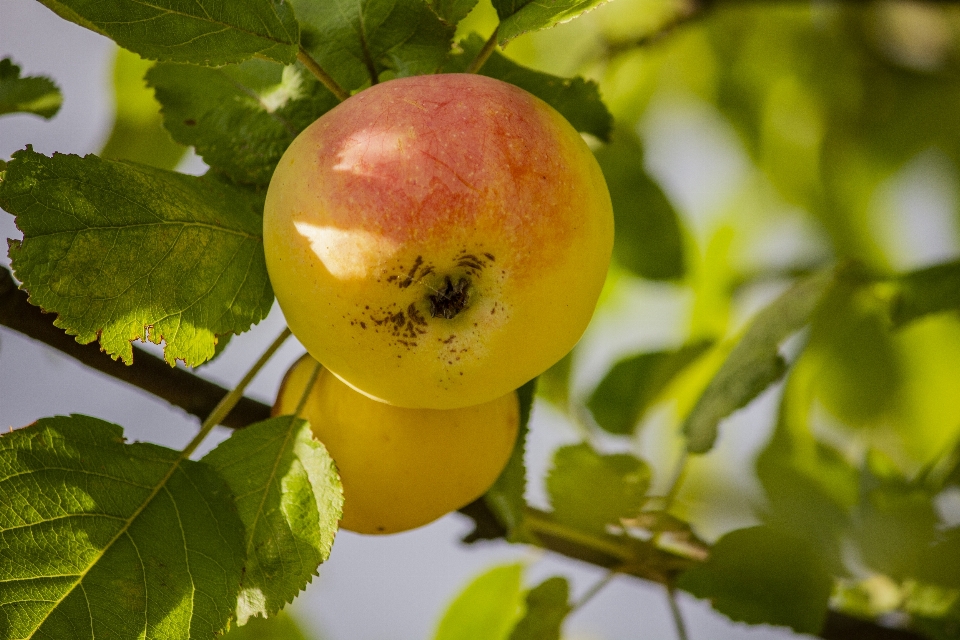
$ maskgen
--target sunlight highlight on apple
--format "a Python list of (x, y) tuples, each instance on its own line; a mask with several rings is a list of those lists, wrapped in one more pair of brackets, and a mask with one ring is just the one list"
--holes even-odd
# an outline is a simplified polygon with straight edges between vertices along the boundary
[(342, 280), (362, 279), (370, 275), (370, 269), (377, 264), (376, 256), (387, 259), (396, 251), (387, 241), (373, 233), (362, 230), (340, 229), (330, 226), (320, 226), (302, 221), (294, 221), (294, 226), (299, 234), (307, 240), (311, 249), (333, 277)]

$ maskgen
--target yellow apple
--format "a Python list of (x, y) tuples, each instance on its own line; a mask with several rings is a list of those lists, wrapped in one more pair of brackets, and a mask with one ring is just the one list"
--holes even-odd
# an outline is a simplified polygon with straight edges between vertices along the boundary
[(313, 123), (294, 140), (281, 159), (269, 185), (264, 211), (264, 246), (271, 283), (291, 330), (316, 359), (343, 381), (371, 397), (397, 406), (445, 409), (474, 405), (496, 399), (535, 377), (564, 356), (579, 339), (591, 317), (607, 271), (613, 240), (612, 206), (601, 170), (583, 139), (561, 115), (541, 100), (510, 84), (478, 75), (448, 74), (396, 79), (357, 93)]
[[(510, 457), (519, 427), (519, 405), (515, 391), (478, 406), (447, 410), (402, 408), (375, 401), (355, 391), (324, 369), (310, 392), (301, 416), (310, 422), (314, 434), (326, 447), (335, 461), (342, 480), (344, 496), (343, 528), (365, 534), (395, 533), (424, 525), (479, 498), (494, 482)], [(286, 374), (273, 409), (274, 415), (293, 414), (317, 364), (308, 354), (297, 361)]]

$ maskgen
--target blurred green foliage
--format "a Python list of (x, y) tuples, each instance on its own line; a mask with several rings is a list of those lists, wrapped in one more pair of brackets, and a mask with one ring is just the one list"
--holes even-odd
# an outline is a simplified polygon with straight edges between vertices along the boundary
[[(632, 507), (646, 513), (661, 497), (669, 511), (717, 541), (711, 560), (679, 583), (735, 619), (782, 624), (817, 633), (828, 604), (858, 616), (905, 613), (915, 629), (936, 638), (956, 637), (960, 607), (958, 524), (960, 516), (943, 493), (960, 487), (960, 285), (956, 261), (960, 251), (960, 119), (960, 7), (936, 3), (704, 3), (667, 0), (618, 0), (558, 28), (524, 35), (504, 50), (516, 62), (556, 74), (580, 73), (595, 80), (615, 120), (613, 142), (595, 149), (611, 190), (617, 219), (616, 276), (598, 314), (612, 316), (630, 295), (642, 306), (657, 289), (631, 282), (666, 279), (686, 303), (679, 314), (630, 328), (631, 333), (672, 323), (683, 328), (674, 341), (641, 349), (626, 346), (599, 366), (582, 345), (561, 377), (550, 371), (543, 395), (569, 415), (589, 443), (608, 442), (611, 436), (652, 465), (648, 502)], [(820, 298), (808, 298), (799, 315), (770, 304), (795, 278), (828, 265), (840, 265)], [(681, 426), (703, 418), (706, 401), (715, 430), (685, 459)], [(712, 169), (724, 177), (711, 201), (696, 200), (699, 184), (679, 181), (678, 167), (687, 169), (690, 181), (710, 182)], [(564, 495), (586, 501), (603, 481), (586, 473)], [(497, 17), (481, 4), (464, 23), (488, 34)], [(750, 332), (770, 314), (762, 357), (742, 358), (756, 343)], [(940, 174), (916, 184), (918, 159), (936, 156)], [(763, 414), (747, 403), (785, 372)], [(753, 448), (747, 459), (724, 444), (730, 439)], [(712, 143), (721, 147), (701, 168), (695, 164)], [(730, 430), (760, 430), (762, 440)], [(611, 518), (596, 516), (587, 529)], [(595, 421), (584, 425), (584, 407)], [(751, 419), (739, 417), (745, 403)]]
[(107, 159), (134, 161), (163, 169), (174, 169), (185, 154), (188, 148), (175, 142), (164, 127), (159, 104), (155, 99), (153, 90), (147, 87), (144, 76), (154, 63), (124, 49), (117, 48), (113, 68), (113, 85), (116, 111), (112, 130), (99, 155)]

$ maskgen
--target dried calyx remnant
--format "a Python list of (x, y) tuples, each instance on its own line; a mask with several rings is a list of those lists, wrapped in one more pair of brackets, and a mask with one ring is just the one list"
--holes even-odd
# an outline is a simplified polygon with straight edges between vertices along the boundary
[(435, 294), (429, 296), (431, 316), (435, 318), (440, 317), (451, 319), (467, 306), (470, 280), (463, 276), (454, 283), (448, 275), (443, 285)]

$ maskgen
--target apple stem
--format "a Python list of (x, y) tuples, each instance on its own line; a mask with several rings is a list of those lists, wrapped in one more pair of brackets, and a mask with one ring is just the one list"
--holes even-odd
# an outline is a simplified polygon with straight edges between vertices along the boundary
[(494, 30), (475, 59), (471, 63), (466, 70), (467, 73), (478, 73), (488, 59), (492, 54), (497, 43), (499, 25)]
[(203, 423), (198, 433), (181, 453), (180, 460), (188, 458), (216, 425), (226, 417), (243, 396), (245, 389), (270, 358), (291, 334), (290, 329), (286, 327), (244, 376), (235, 388), (228, 393), (217, 405)]
[(319, 64), (301, 45), (297, 54), (297, 59), (341, 102), (349, 98), (350, 94), (343, 89)]

